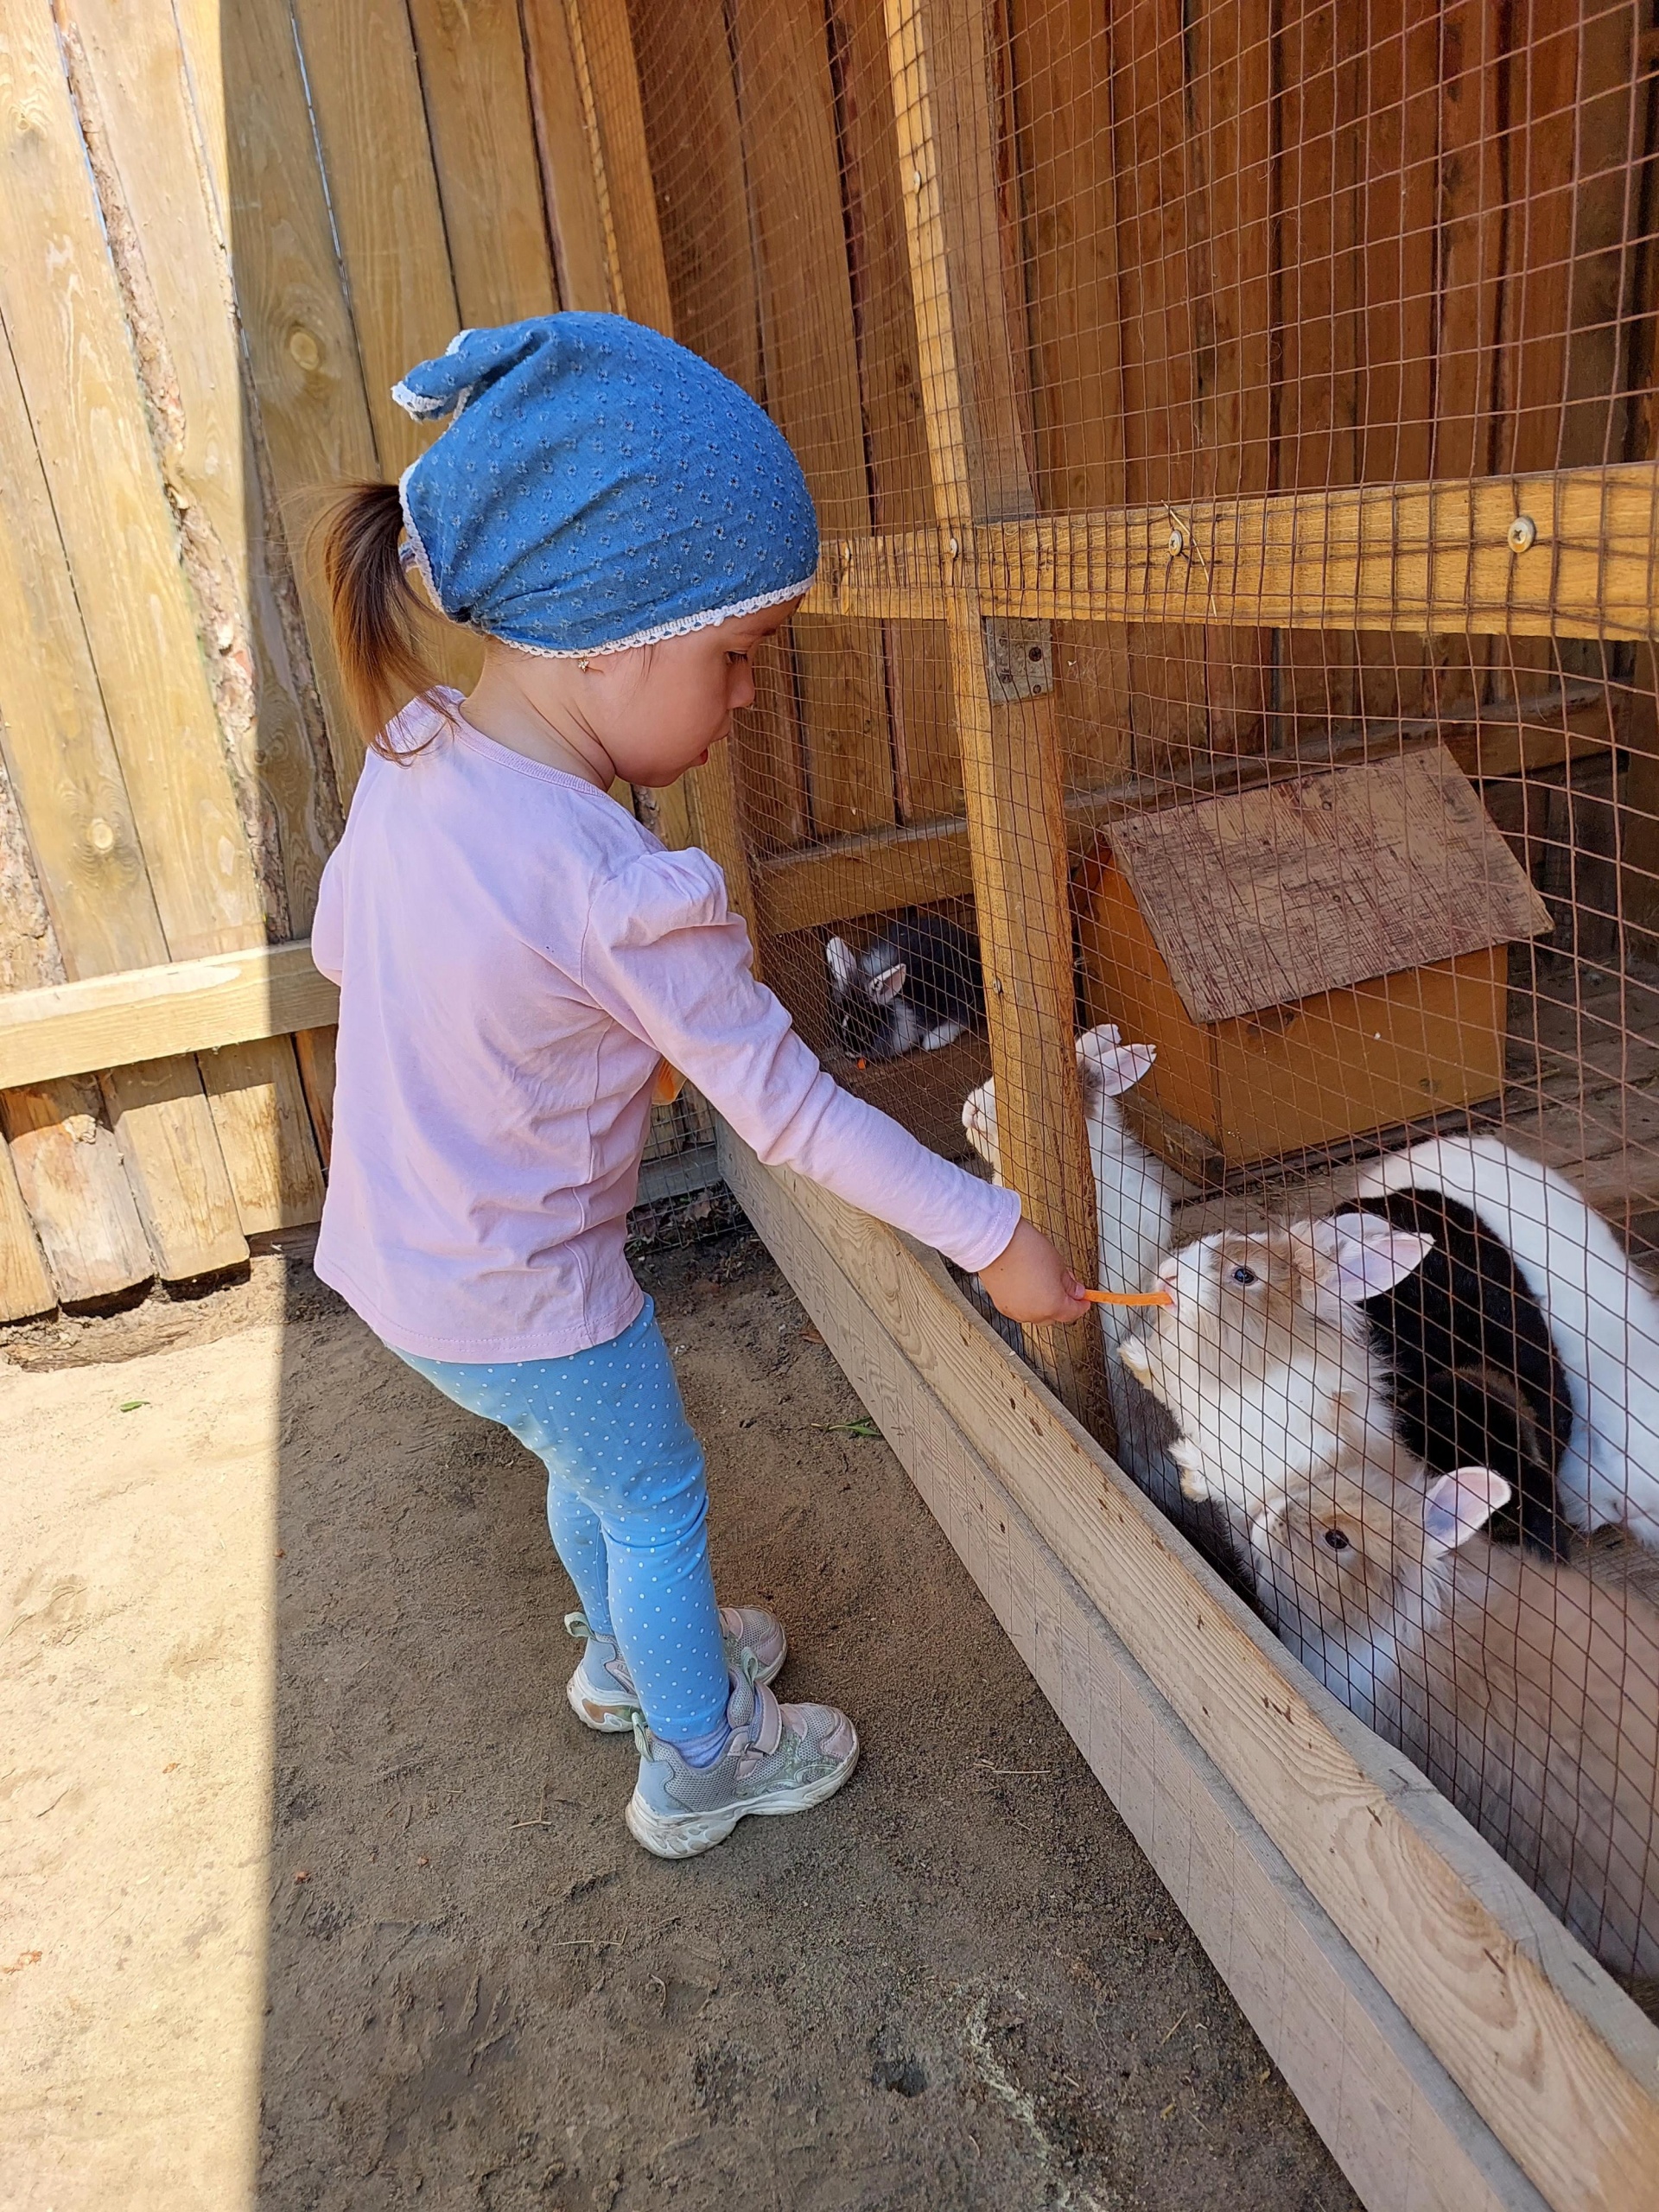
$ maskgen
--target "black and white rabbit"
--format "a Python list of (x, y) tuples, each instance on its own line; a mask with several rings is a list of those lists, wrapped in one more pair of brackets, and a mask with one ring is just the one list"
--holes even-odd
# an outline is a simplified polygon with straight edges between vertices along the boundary
[(1491, 1517), (1490, 1532), (1502, 1540), (1521, 1539), (1546, 1558), (1565, 1558), (1570, 1548), (1569, 1530), (1559, 1510), (1555, 1473), (1571, 1438), (1573, 1414), (1568, 1378), (1551, 1338), (1549, 1325), (1507, 1245), (1465, 1205), (1440, 1189), (1409, 1187), (1359, 1199), (1357, 1210), (1380, 1217), (1395, 1230), (1432, 1237), (1433, 1247), (1417, 1268), (1362, 1306), (1389, 1370), (1389, 1389), (1400, 1440), (1437, 1476), (1482, 1465), (1503, 1477), (1511, 1498)]
[(1403, 1188), (1440, 1190), (1472, 1211), (1512, 1253), (1529, 1291), (1544, 1314), (1554, 1348), (1567, 1376), (1574, 1421), (1555, 1473), (1560, 1510), (1575, 1529), (1618, 1525), (1649, 1547), (1659, 1547), (1659, 1299), (1633, 1266), (1611, 1230), (1562, 1176), (1491, 1136), (1438, 1139), (1374, 1164), (1360, 1184), (1360, 1200)]
[(843, 1050), (855, 1058), (887, 1061), (915, 1050), (937, 1051), (986, 1020), (983, 976), (979, 944), (971, 932), (946, 918), (912, 910), (898, 918), (882, 938), (856, 956), (840, 937), (831, 937), (826, 946), (831, 1012)]

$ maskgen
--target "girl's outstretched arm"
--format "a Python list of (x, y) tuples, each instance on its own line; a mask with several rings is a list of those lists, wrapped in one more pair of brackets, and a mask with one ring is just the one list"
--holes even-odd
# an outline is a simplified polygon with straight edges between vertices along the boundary
[[(790, 1166), (866, 1211), (930, 1244), (969, 1271), (982, 1274), (1009, 1250), (1020, 1224), (1019, 1195), (970, 1175), (920, 1144), (891, 1118), (838, 1087), (794, 1030), (785, 1007), (753, 976), (747, 930), (728, 910), (723, 878), (706, 855), (691, 849), (645, 855), (598, 887), (583, 944), (582, 983), (607, 1011), (681, 1069), (766, 1163)], [(1058, 1294), (1062, 1265), (1046, 1242), (1029, 1228), (1019, 1242), (1028, 1262), (1033, 1237), (1052, 1256), (1054, 1279), (1038, 1287), (1020, 1265), (1009, 1270), (1009, 1295), (1047, 1306)], [(1079, 1302), (1058, 1313), (1032, 1311), (1014, 1318), (1073, 1319), (1084, 1310)]]

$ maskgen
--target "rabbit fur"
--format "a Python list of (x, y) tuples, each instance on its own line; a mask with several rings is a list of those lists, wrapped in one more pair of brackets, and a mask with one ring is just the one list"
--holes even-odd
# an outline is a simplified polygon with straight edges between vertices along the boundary
[(1358, 1196), (1370, 1198), (1408, 1186), (1435, 1188), (1463, 1201), (1508, 1247), (1541, 1308), (1568, 1381), (1574, 1421), (1555, 1473), (1561, 1512), (1575, 1529), (1620, 1525), (1646, 1546), (1659, 1547), (1659, 1300), (1631, 1263), (1612, 1231), (1562, 1176), (1492, 1136), (1438, 1139), (1375, 1163), (1361, 1179)]
[(1467, 1468), (1431, 1478), (1421, 1465), (1402, 1483), (1396, 1461), (1377, 1462), (1361, 1431), (1348, 1427), (1337, 1467), (1271, 1500), (1252, 1516), (1250, 1555), (1258, 1603), (1285, 1641), (1342, 1702), (1413, 1759), (1612, 1972), (1649, 1977), (1659, 1972), (1659, 1611), (1634, 1590), (1491, 1541), (1480, 1532), (1491, 1512), (1508, 1501), (1509, 1484), (1490, 1469)]
[(1419, 1266), (1433, 1241), (1366, 1215), (1350, 1213), (1276, 1225), (1255, 1233), (1219, 1232), (1189, 1244), (1162, 1261), (1157, 1278), (1174, 1303), (1156, 1312), (1146, 1333), (1126, 1337), (1118, 1350), (1124, 1367), (1174, 1415), (1179, 1434), (1172, 1451), (1188, 1499), (1218, 1498), (1240, 1532), (1272, 1497), (1336, 1464), (1342, 1420), (1358, 1416), (1376, 1453), (1397, 1454), (1386, 1370), (1361, 1307)]
[[(1106, 1023), (1078, 1035), (1077, 1053), (1096, 1195), (1100, 1287), (1120, 1292), (1148, 1288), (1172, 1238), (1172, 1185), (1163, 1164), (1130, 1132), (1117, 1099), (1149, 1071), (1156, 1055), (1152, 1046), (1125, 1045), (1116, 1027)], [(1108, 1351), (1108, 1389), (1117, 1433), (1117, 1459), (1127, 1472), (1225, 1572), (1238, 1573), (1237, 1535), (1211, 1504), (1183, 1497), (1179, 1471), (1169, 1455), (1175, 1428), (1166, 1411), (1109, 1356), (1133, 1325), (1133, 1310), (1104, 1306), (1096, 1310)], [(969, 1144), (1001, 1178), (994, 1081), (970, 1093), (963, 1108), (963, 1122)]]

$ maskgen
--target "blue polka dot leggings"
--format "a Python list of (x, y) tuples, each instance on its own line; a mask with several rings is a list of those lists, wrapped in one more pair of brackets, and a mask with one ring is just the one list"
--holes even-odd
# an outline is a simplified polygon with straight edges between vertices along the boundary
[(702, 1450), (687, 1421), (667, 1349), (648, 1300), (642, 1313), (620, 1338), (566, 1357), (497, 1365), (432, 1361), (400, 1351), (397, 1356), (464, 1408), (506, 1426), (547, 1466), (549, 1529), (591, 1627), (620, 1643), (648, 1722), (658, 1734), (677, 1743), (712, 1732), (724, 1723), (729, 1687), (706, 1539), (707, 1493)]

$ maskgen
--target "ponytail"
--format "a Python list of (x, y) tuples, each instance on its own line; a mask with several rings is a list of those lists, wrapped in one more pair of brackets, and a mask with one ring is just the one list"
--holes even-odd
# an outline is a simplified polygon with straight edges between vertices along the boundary
[(422, 629), (435, 617), (409, 581), (399, 550), (404, 522), (398, 491), (394, 485), (362, 482), (341, 487), (319, 518), (315, 529), (328, 597), (334, 645), (348, 695), (370, 748), (391, 760), (405, 760), (416, 748), (397, 748), (385, 741), (384, 725), (410, 696), (427, 693), (438, 679), (423, 649)]

